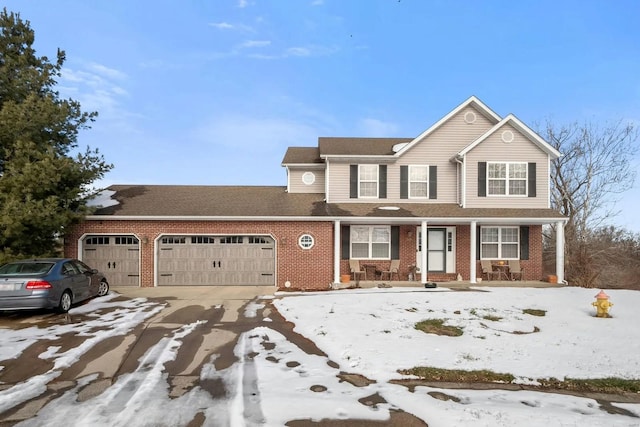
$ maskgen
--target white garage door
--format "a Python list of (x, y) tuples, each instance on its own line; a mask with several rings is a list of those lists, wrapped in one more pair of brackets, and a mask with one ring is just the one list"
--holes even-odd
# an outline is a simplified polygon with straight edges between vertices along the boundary
[(103, 273), (111, 286), (139, 286), (139, 241), (135, 236), (129, 235), (110, 236), (98, 235), (92, 235), (84, 237), (83, 242), (82, 260), (91, 267), (97, 269)]
[(158, 285), (275, 285), (275, 244), (272, 237), (244, 235), (214, 236), (191, 235), (187, 236), (163, 236), (158, 241)]

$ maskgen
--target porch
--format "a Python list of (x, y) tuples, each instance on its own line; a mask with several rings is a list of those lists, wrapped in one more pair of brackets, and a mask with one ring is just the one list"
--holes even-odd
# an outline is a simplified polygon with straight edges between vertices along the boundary
[[(473, 283), (469, 281), (462, 281), (452, 280), (450, 281), (434, 281), (429, 283), (436, 283), (438, 288), (446, 288), (454, 290), (467, 290), (471, 288), (511, 287), (530, 288), (559, 288), (564, 287), (567, 285), (556, 283), (551, 283), (546, 281), (536, 280), (511, 281), (497, 280), (484, 280), (478, 283)], [(363, 288), (413, 288), (424, 288), (424, 285), (419, 281), (395, 280), (360, 280), (356, 281), (352, 280), (348, 283), (342, 283), (334, 284), (334, 289)]]

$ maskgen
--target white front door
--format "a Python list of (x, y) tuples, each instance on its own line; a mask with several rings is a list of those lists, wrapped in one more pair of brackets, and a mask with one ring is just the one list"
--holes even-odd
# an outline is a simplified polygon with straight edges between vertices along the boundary
[[(456, 269), (455, 262), (455, 227), (427, 227), (427, 262), (428, 272), (455, 273)], [(417, 272), (421, 272), (422, 249), (421, 244), (421, 227), (417, 227), (416, 264), (417, 268)]]

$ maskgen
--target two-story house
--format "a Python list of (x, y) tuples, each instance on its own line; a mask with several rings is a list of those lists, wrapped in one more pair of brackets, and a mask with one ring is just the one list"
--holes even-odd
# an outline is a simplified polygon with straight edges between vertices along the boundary
[(462, 279), (474, 283), (481, 275), (481, 260), (519, 260), (528, 280), (542, 279), (542, 227), (556, 225), (556, 274), (559, 281), (564, 281), (563, 229), (566, 218), (550, 208), (550, 163), (561, 154), (512, 114), (502, 118), (475, 97), (471, 97), (415, 138), (319, 138), (317, 147), (289, 147), (282, 162), (287, 172), (287, 187), (115, 185), (109, 188), (110, 203), (94, 213), (65, 237), (65, 252), (103, 270), (113, 286), (214, 285), (274, 285), (280, 288), (326, 289), (350, 273), (350, 259), (378, 271), (388, 270), (392, 260), (399, 260), (401, 280), (413, 277), (420, 282)]

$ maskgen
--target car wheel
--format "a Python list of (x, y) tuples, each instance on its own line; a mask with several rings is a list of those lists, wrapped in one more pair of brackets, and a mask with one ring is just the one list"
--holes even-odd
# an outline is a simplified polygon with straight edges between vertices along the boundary
[(109, 285), (107, 281), (106, 280), (102, 280), (99, 285), (98, 294), (99, 298), (100, 297), (107, 295), (109, 291)]
[(66, 290), (67, 291), (64, 291), (60, 299), (60, 302), (58, 308), (59, 312), (63, 313), (67, 313), (70, 309), (72, 304), (72, 296), (70, 291)]

